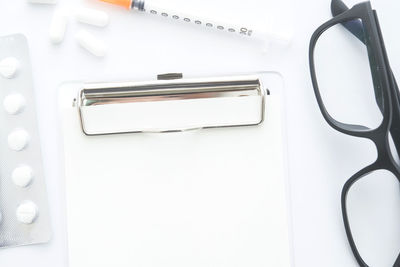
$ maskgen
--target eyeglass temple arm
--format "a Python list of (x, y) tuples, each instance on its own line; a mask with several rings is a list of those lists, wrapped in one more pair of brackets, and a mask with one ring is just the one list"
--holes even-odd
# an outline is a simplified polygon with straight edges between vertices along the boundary
[[(348, 30), (356, 37), (362, 42), (365, 44), (363, 25), (361, 20), (352, 20), (347, 22), (343, 22), (342, 25)], [(348, 10), (350, 10), (349, 9), (343, 1), (339, 0), (332, 0), (331, 5), (331, 10), (332, 14), (334, 17)]]
[[(398, 86), (392, 71), (389, 66), (389, 74), (393, 80), (394, 92), (394, 96), (396, 104), (395, 112), (391, 130), (392, 137), (395, 141), (396, 147), (399, 152), (400, 150), (400, 140), (397, 139), (400, 135), (400, 116), (398, 108), (400, 105), (400, 95)], [(342, 23), (343, 26), (363, 43), (366, 44), (365, 42), (363, 25), (361, 20), (353, 20), (346, 22)], [(331, 11), (333, 16), (336, 16), (348, 10), (350, 10), (343, 1), (339, 0), (332, 0), (331, 5)], [(380, 94), (375, 94), (376, 100), (378, 105), (383, 113), (383, 102), (381, 98)]]
[[(396, 103), (395, 112), (393, 116), (393, 120), (391, 130), (390, 128), (391, 135), (395, 144), (397, 151), (400, 152), (400, 141), (398, 137), (400, 136), (400, 114), (399, 110), (400, 104), (400, 95), (398, 86), (393, 73), (389, 65), (389, 74), (393, 82), (395, 92), (394, 93), (394, 100)], [(363, 25), (361, 20), (354, 20), (342, 23), (343, 26), (363, 43), (366, 44), (365, 42)], [(331, 12), (334, 17), (350, 9), (340, 0), (332, 0), (331, 5)], [(383, 113), (383, 106), (384, 104), (381, 98), (378, 94), (375, 94), (376, 100), (378, 105)], [(395, 264), (392, 266), (396, 267), (400, 266), (400, 254), (396, 260)]]

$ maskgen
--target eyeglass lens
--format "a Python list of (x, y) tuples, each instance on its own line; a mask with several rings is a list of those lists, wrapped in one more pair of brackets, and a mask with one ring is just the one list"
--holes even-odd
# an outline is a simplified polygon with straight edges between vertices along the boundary
[(371, 129), (375, 129), (381, 124), (383, 117), (376, 100), (371, 71), (369, 56), (366, 44), (367, 36), (362, 27), (358, 27), (363, 23), (360, 19), (355, 19), (345, 22), (348, 27), (352, 27), (358, 30), (356, 37), (341, 24), (337, 24), (329, 28), (321, 35), (316, 44), (314, 52), (314, 57), (316, 76), (322, 100), (329, 114), (336, 120), (342, 123), (365, 126)]

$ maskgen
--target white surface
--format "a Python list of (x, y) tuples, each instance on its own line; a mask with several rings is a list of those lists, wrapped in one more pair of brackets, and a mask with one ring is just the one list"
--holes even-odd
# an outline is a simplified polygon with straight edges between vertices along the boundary
[[(61, 87), (60, 101), (63, 122), (68, 216), (68, 228), (69, 262), (71, 267), (124, 267), (135, 266), (150, 267), (169, 266), (173, 267), (200, 266), (240, 267), (249, 266), (290, 266), (290, 248), (288, 235), (287, 208), (285, 189), (281, 116), (281, 99), (279, 95), (283, 84), (278, 74), (265, 74), (266, 85), (272, 92), (266, 101), (266, 120), (260, 126), (208, 129), (177, 133), (155, 133), (88, 137), (82, 133), (78, 110), (70, 104), (81, 86), (68, 84)], [(214, 113), (225, 113), (219, 109), (231, 105), (232, 99), (228, 97), (219, 99), (219, 105), (208, 107)], [(141, 114), (151, 118), (163, 111), (163, 106), (153, 106), (153, 109)], [(103, 106), (111, 116), (118, 117), (113, 105)], [(188, 112), (181, 118), (186, 121), (195, 114)], [(203, 99), (192, 100), (194, 105)], [(119, 248), (110, 250), (114, 243)]]
[[(260, 16), (264, 18), (274, 17), (287, 22), (295, 21), (294, 27), (295, 37), (291, 45), (285, 53), (263, 54), (259, 46), (243, 40), (233, 41), (232, 37), (196, 30), (192, 27), (165, 23), (144, 15), (134, 15), (124, 10), (91, 0), (86, 1), (64, 0), (59, 5), (82, 4), (110, 12), (111, 19), (109, 27), (102, 29), (81, 25), (72, 24), (67, 33), (65, 42), (59, 47), (51, 46), (47, 37), (54, 6), (28, 4), (24, 1), (1, 1), (0, 6), (0, 34), (21, 32), (27, 35), (30, 42), (39, 111), (48, 185), (54, 236), (50, 244), (31, 247), (24, 247), (0, 251), (0, 261), (3, 266), (18, 267), (37, 265), (43, 267), (64, 267), (66, 260), (65, 216), (63, 203), (64, 187), (60, 185), (61, 169), (59, 157), (57, 103), (56, 89), (61, 82), (72, 80), (129, 80), (141, 76), (153, 77), (158, 73), (180, 71), (198, 74), (214, 72), (240, 72), (265, 69), (271, 66), (281, 71), (286, 81), (287, 120), (293, 223), (296, 267), (338, 267), (357, 266), (347, 243), (342, 222), (340, 206), (340, 191), (346, 179), (375, 158), (372, 144), (343, 135), (331, 129), (325, 122), (318, 109), (310, 81), (308, 65), (308, 45), (311, 34), (320, 25), (331, 17), (328, 1), (315, 0), (299, 1), (248, 0), (249, 6), (242, 9), (244, 1), (228, 0), (181, 0), (186, 7), (190, 6), (211, 16), (220, 10), (251, 19)], [(388, 0), (377, 0), (372, 3), (377, 10), (394, 73), (400, 73), (400, 40), (397, 27), (400, 2)], [(79, 48), (73, 38), (77, 28), (85, 28), (108, 41), (113, 49), (104, 59), (99, 60)], [(358, 1), (350, 0), (346, 3), (352, 5)]]
[(53, 4), (57, 3), (57, 0), (27, 0), (28, 2), (36, 4)]

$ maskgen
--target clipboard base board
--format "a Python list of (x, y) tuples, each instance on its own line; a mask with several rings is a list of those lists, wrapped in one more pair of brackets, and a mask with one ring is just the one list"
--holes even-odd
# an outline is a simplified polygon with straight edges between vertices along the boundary
[(283, 80), (277, 73), (264, 73), (265, 86), (272, 92), (266, 98), (265, 122), (257, 126), (223, 128), (171, 133), (145, 133), (99, 136), (86, 136), (82, 131), (76, 107), (72, 107), (73, 100), (77, 95), (79, 83), (65, 83), (59, 89), (64, 145), (66, 181), (69, 255), (70, 267), (206, 267), (289, 267), (291, 263), (287, 199), (286, 192), (284, 116), (282, 112)]

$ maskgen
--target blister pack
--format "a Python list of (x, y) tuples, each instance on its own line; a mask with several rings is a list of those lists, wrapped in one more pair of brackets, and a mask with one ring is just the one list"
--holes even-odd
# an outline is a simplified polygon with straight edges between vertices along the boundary
[(38, 128), (31, 66), (29, 56), (29, 50), (26, 38), (20, 34), (0, 37), (0, 144), (0, 248), (48, 242), (50, 238), (51, 231), (41, 149)]

